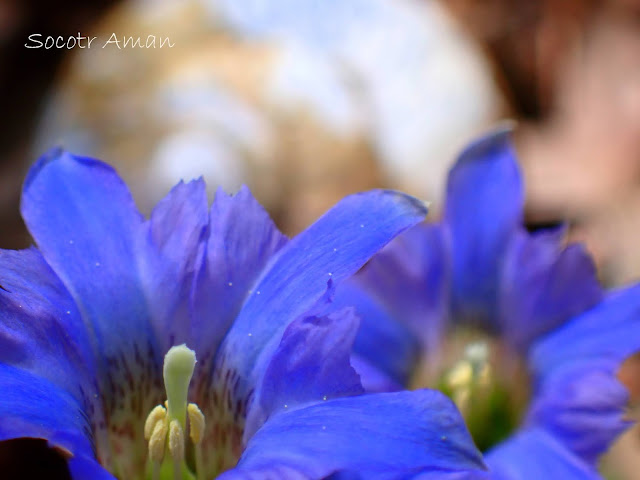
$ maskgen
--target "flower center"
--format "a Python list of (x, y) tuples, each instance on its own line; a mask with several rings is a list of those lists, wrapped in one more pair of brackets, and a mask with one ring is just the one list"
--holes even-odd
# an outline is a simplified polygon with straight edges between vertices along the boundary
[[(472, 437), (480, 450), (486, 451), (509, 436), (517, 427), (525, 410), (529, 396), (529, 383), (528, 375), (518, 356), (494, 339), (472, 332), (462, 332), (451, 339), (444, 351), (438, 367), (434, 368), (430, 362), (425, 362), (414, 377), (413, 386), (419, 388), (430, 386), (441, 391), (450, 397), (457, 405), (464, 417)], [(448, 368), (441, 365), (453, 365)]]
[[(148, 454), (149, 464), (147, 478), (154, 480), (200, 480), (203, 474), (201, 445), (205, 423), (204, 415), (196, 404), (187, 402), (188, 391), (196, 361), (195, 352), (183, 345), (173, 347), (165, 354), (163, 373), (167, 400), (164, 405), (159, 405), (152, 409), (147, 418), (144, 428), (145, 439), (148, 443)], [(193, 468), (189, 467), (185, 453), (187, 445), (186, 440), (187, 427), (193, 448)]]

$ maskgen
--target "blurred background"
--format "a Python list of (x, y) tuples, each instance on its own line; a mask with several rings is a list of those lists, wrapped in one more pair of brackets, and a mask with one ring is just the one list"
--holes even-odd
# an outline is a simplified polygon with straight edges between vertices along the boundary
[[(640, 277), (640, 0), (320, 0), (118, 0), (38, 2), (34, 0), (0, 0), (0, 195), (0, 248), (23, 248), (31, 242), (19, 215), (20, 187), (26, 171), (36, 158), (54, 145), (113, 163), (131, 187), (141, 210), (146, 213), (181, 178), (205, 177), (211, 194), (218, 185), (232, 192), (245, 182), (286, 233), (294, 234), (347, 193), (381, 186), (401, 189), (432, 202), (434, 219), (438, 216), (448, 169), (460, 148), (470, 139), (506, 119), (517, 121), (516, 139), (527, 190), (527, 215), (532, 227), (567, 221), (573, 238), (584, 242), (595, 257), (602, 282), (613, 287)], [(640, 434), (632, 431), (613, 451), (606, 467), (612, 479), (640, 479)], [(26, 48), (30, 35), (96, 38), (89, 48)], [(640, 399), (640, 371), (632, 360), (621, 374), (632, 388), (634, 400)], [(139, 38), (144, 47), (155, 37), (155, 49), (123, 44), (124, 37)], [(114, 34), (121, 42), (104, 45)]]

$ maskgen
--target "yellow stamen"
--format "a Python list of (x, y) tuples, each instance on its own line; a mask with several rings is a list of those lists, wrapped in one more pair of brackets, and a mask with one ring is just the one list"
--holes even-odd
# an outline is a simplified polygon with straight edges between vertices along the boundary
[(451, 397), (463, 414), (467, 415), (471, 404), (475, 396), (489, 385), (491, 377), (491, 370), (489, 362), (489, 350), (485, 343), (478, 342), (468, 345), (465, 349), (464, 358), (456, 363), (452, 369), (447, 373), (444, 379), (446, 385), (450, 391)]
[(446, 380), (448, 385), (453, 389), (465, 388), (469, 386), (473, 379), (473, 371), (472, 367), (469, 362), (465, 361), (461, 361), (451, 370), (447, 376)]
[(196, 467), (197, 480), (204, 480), (204, 473), (202, 453), (202, 447), (201, 443), (205, 427), (205, 418), (202, 412), (196, 404), (190, 403), (187, 408), (187, 412), (189, 420), (190, 438), (194, 445), (195, 469)]
[(145, 422), (144, 431), (144, 437), (146, 441), (149, 441), (156, 425), (157, 421), (164, 421), (166, 418), (166, 410), (162, 405), (158, 405), (151, 411), (147, 418)]
[(152, 462), (160, 464), (164, 460), (165, 442), (167, 434), (167, 421), (158, 421), (155, 425), (148, 444), (149, 457)]
[(205, 427), (205, 418), (202, 412), (197, 405), (193, 403), (189, 403), (187, 409), (188, 417), (189, 419), (190, 437), (193, 443), (197, 446), (202, 440), (203, 434)]

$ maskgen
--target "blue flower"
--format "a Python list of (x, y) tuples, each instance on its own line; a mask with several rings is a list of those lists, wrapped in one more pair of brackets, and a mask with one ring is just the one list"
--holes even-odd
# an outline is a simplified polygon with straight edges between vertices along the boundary
[[(358, 274), (338, 289), (335, 305), (354, 304), (364, 323), (354, 345), (354, 362), (368, 390), (391, 390), (407, 387), (419, 361), (437, 362), (444, 336), (448, 331), (477, 326), (502, 342), (510, 353), (502, 362), (509, 362), (516, 356), (525, 362), (532, 396), (515, 434), (486, 452), (491, 478), (505, 479), (554, 478), (597, 478), (597, 459), (629, 424), (623, 417), (629, 394), (615, 376), (623, 360), (640, 349), (640, 285), (606, 293), (599, 285), (591, 259), (580, 244), (564, 245), (562, 227), (530, 233), (523, 226), (524, 193), (522, 180), (508, 130), (480, 139), (465, 151), (450, 173), (443, 217), (439, 224), (417, 226), (398, 237)], [(467, 357), (452, 370), (454, 382), (479, 381), (487, 353), (475, 345), (467, 349)], [(512, 381), (518, 380), (519, 372), (509, 363), (501, 368), (512, 368)], [(468, 386), (458, 393), (469, 394)]]
[(406, 196), (384, 190), (349, 196), (291, 241), (282, 235), (245, 187), (233, 197), (219, 191), (209, 212), (203, 181), (178, 184), (155, 208), (147, 221), (139, 214), (125, 185), (108, 165), (54, 150), (34, 165), (25, 182), (21, 212), (38, 248), (0, 253), (0, 440), (40, 438), (64, 454), (73, 479), (142, 478), (223, 478), (227, 479), (318, 478), (360, 475), (366, 478), (406, 478), (417, 473), (448, 472), (454, 477), (482, 478), (484, 465), (454, 405), (438, 392), (427, 390), (363, 396), (361, 382), (348, 360), (359, 321), (350, 309), (327, 312), (331, 291), (398, 233), (422, 220), (425, 206)]

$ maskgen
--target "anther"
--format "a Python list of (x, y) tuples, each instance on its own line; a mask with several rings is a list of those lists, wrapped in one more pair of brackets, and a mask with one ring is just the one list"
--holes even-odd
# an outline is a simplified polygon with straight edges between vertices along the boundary
[(155, 425), (149, 440), (148, 447), (149, 457), (151, 461), (158, 464), (162, 463), (164, 458), (165, 444), (167, 432), (167, 422), (163, 420), (157, 422)]
[(144, 429), (144, 437), (146, 441), (149, 441), (151, 437), (157, 422), (162, 421), (164, 422), (166, 418), (166, 410), (162, 405), (158, 405), (150, 412), (145, 422)]
[(461, 361), (451, 370), (447, 376), (447, 382), (450, 387), (454, 389), (465, 388), (470, 386), (473, 379), (473, 370), (472, 366), (469, 362), (465, 361)]
[(189, 420), (190, 436), (191, 441), (197, 446), (202, 440), (203, 435), (205, 427), (205, 418), (202, 412), (197, 405), (193, 403), (189, 403), (187, 408), (187, 412)]
[(194, 453), (196, 470), (197, 480), (204, 480), (204, 474), (202, 448), (201, 444), (205, 427), (205, 418), (202, 412), (196, 404), (190, 403), (187, 408), (187, 413), (189, 420), (190, 438), (194, 445)]

